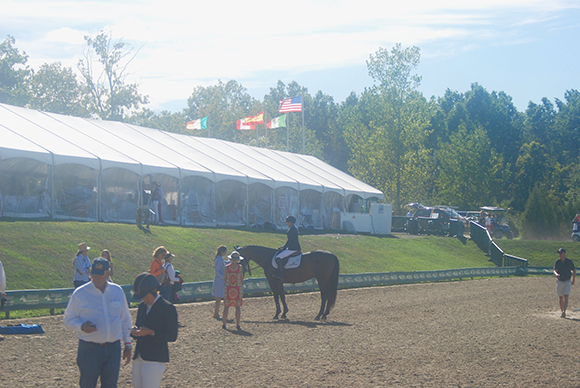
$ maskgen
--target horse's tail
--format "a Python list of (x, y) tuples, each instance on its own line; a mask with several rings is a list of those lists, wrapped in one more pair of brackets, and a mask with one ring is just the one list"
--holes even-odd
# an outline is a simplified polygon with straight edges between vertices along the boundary
[(336, 255), (332, 254), (332, 260), (334, 265), (331, 273), (328, 285), (327, 294), (328, 299), (327, 300), (327, 306), (329, 312), (334, 306), (336, 301), (337, 295), (338, 284), (339, 274), (339, 261)]

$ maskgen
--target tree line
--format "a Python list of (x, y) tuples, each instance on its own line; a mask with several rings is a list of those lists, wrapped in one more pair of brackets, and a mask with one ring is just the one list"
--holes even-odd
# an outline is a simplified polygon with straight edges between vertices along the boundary
[[(480, 206), (491, 205), (508, 208), (526, 238), (554, 238), (569, 235), (572, 217), (580, 210), (580, 93), (573, 89), (565, 91), (563, 100), (543, 98), (540, 103), (529, 102), (526, 112), (520, 112), (506, 93), (487, 90), (476, 82), (465, 92), (446, 90), (442, 96), (426, 98), (419, 90), (421, 79), (416, 70), (420, 62), (420, 49), (416, 47), (403, 48), (400, 43), (390, 49), (380, 48), (369, 56), (366, 65), (374, 83), (359, 94), (353, 92), (342, 102), (335, 102), (333, 97), (321, 91), (311, 95), (306, 87), (293, 81), (288, 84), (279, 81), (261, 101), (253, 98), (241, 84), (232, 80), (205, 87), (195, 86), (182, 112), (155, 112), (147, 108), (148, 96), (141, 95), (137, 84), (126, 83), (130, 62), (137, 53), (122, 40), (113, 40), (110, 33), (102, 31), (94, 36), (85, 36), (85, 49), (76, 69), (64, 67), (58, 62), (43, 65), (37, 70), (27, 67), (28, 56), (15, 47), (15, 39), (9, 35), (0, 45), (0, 102), (69, 115), (121, 121), (168, 131), (215, 138), (273, 149), (302, 152), (302, 129), (300, 113), (289, 114), (288, 132), (282, 128), (271, 130), (259, 125), (257, 131), (236, 131), (236, 120), (264, 111), (266, 120), (276, 117), (280, 100), (302, 94), (303, 100), (306, 153), (315, 156), (384, 192), (387, 201), (392, 202), (395, 214), (404, 214), (407, 202), (456, 206), (463, 210), (477, 210)], [(187, 132), (186, 122), (208, 116), (208, 131)]]

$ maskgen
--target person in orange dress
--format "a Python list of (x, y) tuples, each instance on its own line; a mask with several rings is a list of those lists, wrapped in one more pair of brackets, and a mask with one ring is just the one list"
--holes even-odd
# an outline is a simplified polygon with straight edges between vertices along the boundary
[(236, 330), (240, 332), (241, 307), (243, 303), (243, 286), (244, 276), (243, 269), (240, 263), (242, 259), (237, 251), (233, 251), (228, 257), (230, 263), (226, 264), (224, 280), (225, 280), (226, 291), (224, 295), (224, 300), (223, 321), (222, 328), (226, 329), (227, 318), (230, 306), (236, 307), (235, 319), (236, 321)]

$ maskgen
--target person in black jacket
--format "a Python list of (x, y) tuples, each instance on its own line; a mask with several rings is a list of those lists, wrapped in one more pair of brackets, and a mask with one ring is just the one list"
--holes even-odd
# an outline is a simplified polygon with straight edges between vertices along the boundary
[(134, 282), (133, 289), (134, 297), (142, 300), (138, 307), (136, 322), (131, 332), (131, 336), (137, 340), (133, 360), (132, 379), (134, 388), (159, 387), (166, 364), (169, 360), (168, 342), (175, 342), (178, 334), (178, 318), (175, 306), (160, 296), (158, 292), (159, 284), (156, 278), (147, 271), (137, 276)]
[(297, 219), (293, 216), (288, 216), (285, 221), (288, 227), (287, 236), (287, 240), (286, 244), (279, 248), (276, 257), (278, 268), (276, 276), (283, 281), (284, 279), (284, 267), (288, 261), (291, 256), (296, 253), (301, 251), (301, 247), (299, 243), (298, 236), (298, 231), (295, 225)]

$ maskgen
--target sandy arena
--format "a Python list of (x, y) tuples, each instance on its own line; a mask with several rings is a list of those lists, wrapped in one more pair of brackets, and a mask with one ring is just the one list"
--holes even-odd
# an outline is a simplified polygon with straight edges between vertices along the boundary
[[(513, 277), (345, 290), (339, 290), (337, 304), (326, 323), (312, 321), (319, 308), (319, 293), (288, 295), (290, 311), (288, 321), (272, 321), (274, 306), (272, 297), (246, 298), (242, 313), (242, 332), (224, 331), (219, 322), (212, 319), (213, 302), (177, 305), (181, 326), (178, 341), (170, 346), (171, 361), (165, 372), (161, 387), (369, 387), (388, 386), (411, 387), (533, 387), (580, 386), (579, 313), (571, 310), (580, 306), (580, 290), (573, 285), (568, 318), (560, 318), (554, 277), (517, 278)], [(26, 336), (5, 335), (1, 341), (0, 387), (78, 387), (78, 370), (75, 362), (77, 345), (76, 335), (65, 329), (61, 316), (5, 321), (1, 324), (40, 323), (47, 334)], [(121, 368), (119, 387), (131, 387), (131, 365)]]

